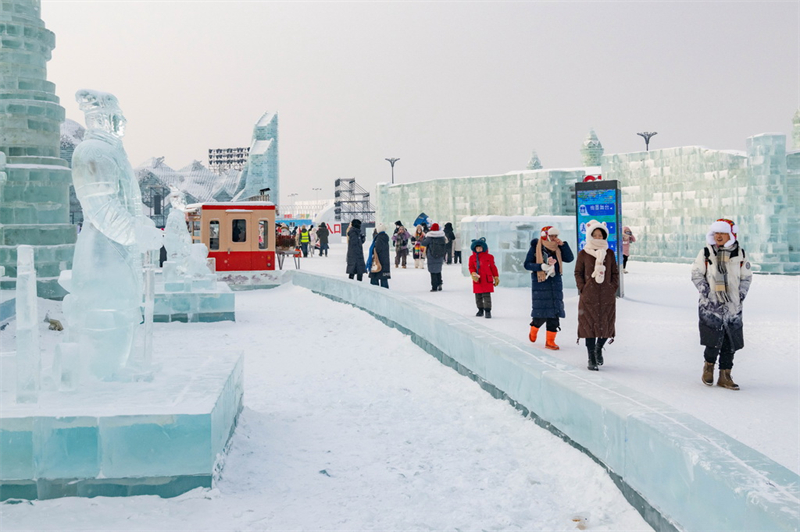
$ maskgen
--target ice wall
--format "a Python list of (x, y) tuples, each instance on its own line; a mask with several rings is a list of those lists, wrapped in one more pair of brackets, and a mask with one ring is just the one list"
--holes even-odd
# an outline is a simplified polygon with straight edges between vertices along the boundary
[(421, 212), (428, 214), (431, 219), (440, 223), (452, 222), (456, 227), (464, 217), (491, 215), (519, 216), (560, 215), (574, 214), (574, 191), (569, 188), (587, 175), (599, 173), (601, 169), (594, 167), (566, 169), (545, 169), (515, 172), (506, 174), (474, 177), (446, 178), (403, 184), (378, 184), (376, 196), (376, 219), (390, 227), (398, 219), (409, 227)]
[[(575, 255), (578, 255), (574, 243), (576, 239), (576, 220), (574, 216), (536, 216), (532, 217), (494, 216), (464, 217), (460, 223), (460, 231), (462, 251), (462, 274), (468, 275), (468, 258), (471, 254), (470, 245), (473, 239), (485, 237), (489, 251), (493, 255), (500, 274), (501, 286), (510, 287), (531, 286), (531, 272), (524, 269), (524, 262), (533, 239), (538, 238), (541, 228), (550, 225), (558, 228), (561, 233), (560, 238), (569, 244)], [(575, 288), (574, 265), (574, 263), (564, 263), (563, 283), (565, 288)]]
[(664, 262), (686, 262), (694, 259), (704, 244), (709, 225), (716, 218), (729, 217), (736, 221), (740, 229), (739, 239), (750, 257), (762, 272), (779, 273), (800, 273), (800, 250), (797, 227), (800, 220), (800, 204), (797, 200), (800, 169), (789, 170), (789, 164), (798, 165), (797, 154), (786, 154), (786, 136), (781, 134), (764, 134), (747, 138), (747, 152), (711, 150), (701, 147), (683, 147), (607, 156), (603, 158), (603, 178), (619, 180), (622, 190), (622, 221), (633, 229), (638, 241), (631, 246), (634, 259)]

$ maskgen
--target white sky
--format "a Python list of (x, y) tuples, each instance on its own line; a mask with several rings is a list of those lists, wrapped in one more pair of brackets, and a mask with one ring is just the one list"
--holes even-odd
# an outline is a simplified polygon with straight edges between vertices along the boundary
[(395, 170), (398, 183), (440, 177), (501, 173), (524, 168), (534, 148), (546, 167), (580, 166), (579, 149), (590, 127), (594, 127), (607, 153), (642, 151), (644, 144), (636, 131), (658, 131), (651, 144), (655, 148), (688, 145), (744, 150), (747, 136), (765, 132), (791, 133), (791, 118), (800, 103), (800, 2), (503, 2), (323, 3), (100, 1), (42, 0), (42, 16), (58, 42), (47, 75), (55, 83), (68, 117), (83, 122), (72, 95), (80, 88), (95, 88), (116, 94), (130, 123), (125, 144), (134, 167), (152, 156), (162, 156), (176, 169), (196, 159), (207, 162), (207, 148), (249, 146), (253, 124), (266, 110), (279, 112), (281, 194), (298, 193), (297, 199), (314, 199), (313, 187), (324, 187), (320, 197), (332, 197), (335, 178), (352, 177), (369, 189), (391, 177), (386, 157), (400, 157)]

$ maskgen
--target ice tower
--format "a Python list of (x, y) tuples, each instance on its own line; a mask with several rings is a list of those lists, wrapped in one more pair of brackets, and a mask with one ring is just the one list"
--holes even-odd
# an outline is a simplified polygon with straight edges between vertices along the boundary
[(529, 170), (533, 170), (542, 169), (543, 167), (541, 162), (535, 149), (534, 150), (528, 163), (526, 168)]
[(581, 151), (583, 167), (584, 166), (588, 167), (601, 165), (601, 158), (604, 152), (604, 149), (597, 136), (593, 128), (590, 131), (582, 146)]
[(800, 150), (800, 109), (798, 109), (793, 118), (793, 131), (792, 135), (793, 139), (793, 148), (796, 150)]
[[(7, 155), (6, 180), (0, 193), (0, 266), (5, 267), (7, 277), (15, 278), (17, 270), (17, 246), (30, 245), (34, 247), (39, 296), (58, 299), (65, 294), (57, 282), (60, 270), (70, 266), (77, 232), (69, 222), (69, 191), (71, 173), (67, 162), (59, 157), (60, 143), (60, 124), (65, 120), (65, 112), (55, 93), (55, 85), (46, 79), (46, 64), (55, 45), (55, 35), (45, 27), (40, 15), (40, 0), (1, 0), (0, 5), (0, 114), (0, 151)], [(0, 282), (0, 288), (13, 288), (15, 280)]]
[(268, 195), (273, 203), (279, 203), (278, 137), (278, 114), (266, 112), (254, 126), (253, 136), (248, 159), (240, 179), (240, 184), (243, 188), (234, 196), (233, 201), (245, 201), (252, 197), (260, 195), (260, 191), (269, 188)]

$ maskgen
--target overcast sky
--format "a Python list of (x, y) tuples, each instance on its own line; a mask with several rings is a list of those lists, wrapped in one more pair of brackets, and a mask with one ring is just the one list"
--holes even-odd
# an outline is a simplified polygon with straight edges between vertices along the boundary
[(579, 149), (590, 127), (594, 127), (607, 153), (642, 151), (644, 144), (637, 131), (657, 131), (652, 148), (692, 145), (743, 150), (748, 136), (764, 132), (791, 133), (791, 118), (800, 104), (800, 2), (545, 2), (281, 3), (222, 1), (86, 1), (42, 0), (42, 17), (57, 39), (48, 71), (70, 119), (84, 123), (73, 97), (78, 88), (95, 88), (116, 94), (130, 123), (124, 143), (134, 167), (153, 156), (165, 156), (168, 165), (178, 169), (197, 158), (207, 164), (207, 148), (249, 146), (254, 123), (266, 110), (279, 112), (281, 194), (299, 193), (297, 199), (314, 199), (313, 187), (324, 187), (320, 198), (332, 196), (334, 179), (353, 176), (368, 189), (391, 177), (386, 157), (399, 157), (395, 172), (398, 183), (441, 177), (496, 174), (524, 168), (534, 148), (545, 167), (580, 167)]

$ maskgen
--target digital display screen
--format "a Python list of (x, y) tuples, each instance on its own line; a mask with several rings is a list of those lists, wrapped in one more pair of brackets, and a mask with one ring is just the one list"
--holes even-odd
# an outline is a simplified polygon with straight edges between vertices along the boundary
[(609, 231), (608, 243), (611, 250), (618, 256), (618, 249), (620, 240), (619, 235), (621, 228), (617, 228), (618, 212), (618, 191), (615, 187), (610, 189), (576, 190), (577, 208), (578, 243), (579, 251), (584, 248), (586, 241), (586, 225), (591, 219), (606, 223)]

